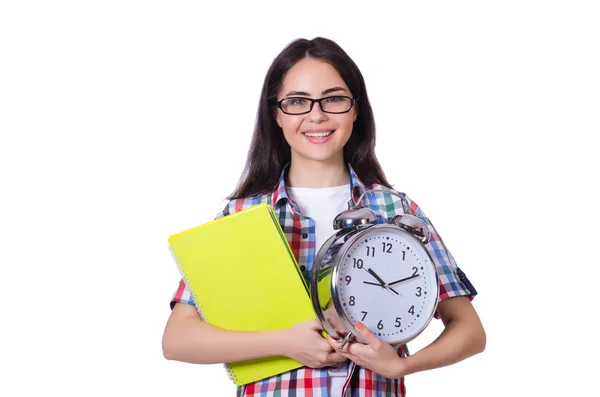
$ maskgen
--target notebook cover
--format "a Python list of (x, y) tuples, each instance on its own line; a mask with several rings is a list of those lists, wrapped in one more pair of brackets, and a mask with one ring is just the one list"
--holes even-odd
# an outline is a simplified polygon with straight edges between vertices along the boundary
[[(309, 290), (273, 210), (269, 204), (262, 203), (171, 236), (167, 241), (182, 275), (190, 289), (201, 317), (206, 322), (228, 330), (243, 331), (260, 331), (287, 328), (299, 322), (316, 318), (309, 294)], [(289, 357), (268, 357), (225, 364), (234, 383), (240, 385), (276, 375), (303, 366)]]

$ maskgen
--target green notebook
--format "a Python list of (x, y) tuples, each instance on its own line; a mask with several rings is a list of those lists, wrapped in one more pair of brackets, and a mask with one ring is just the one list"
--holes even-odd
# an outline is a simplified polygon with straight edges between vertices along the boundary
[[(244, 331), (258, 331), (288, 328), (297, 323), (316, 318), (310, 297), (309, 290), (274, 212), (270, 204), (262, 203), (171, 236), (168, 240), (170, 249), (182, 275), (190, 289), (198, 311), (204, 321), (227, 330)], [(266, 378), (301, 367), (301, 364), (287, 357), (277, 356), (224, 364), (234, 384), (242, 385)]]

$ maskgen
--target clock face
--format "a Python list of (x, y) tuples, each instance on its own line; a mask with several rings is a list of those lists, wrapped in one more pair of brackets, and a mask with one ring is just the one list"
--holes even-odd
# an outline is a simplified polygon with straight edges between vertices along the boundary
[(370, 228), (356, 237), (340, 259), (336, 274), (335, 288), (341, 309), (350, 323), (360, 321), (382, 340), (392, 344), (404, 343), (419, 334), (430, 321), (436, 306), (438, 294), (438, 282), (435, 267), (426, 251), (415, 238), (397, 227), (380, 225)]

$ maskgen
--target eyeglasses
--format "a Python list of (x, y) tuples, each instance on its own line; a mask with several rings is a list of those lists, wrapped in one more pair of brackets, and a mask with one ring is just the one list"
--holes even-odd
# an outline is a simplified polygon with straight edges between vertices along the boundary
[(296, 115), (305, 114), (311, 112), (316, 101), (323, 112), (337, 114), (349, 112), (356, 102), (357, 99), (345, 96), (331, 96), (318, 99), (315, 99), (303, 97), (295, 97), (285, 98), (277, 102), (277, 107), (281, 109), (285, 114)]

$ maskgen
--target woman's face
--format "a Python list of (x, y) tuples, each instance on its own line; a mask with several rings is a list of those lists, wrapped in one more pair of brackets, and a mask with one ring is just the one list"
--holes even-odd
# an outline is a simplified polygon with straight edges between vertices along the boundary
[[(278, 124), (282, 129), (285, 138), (291, 148), (292, 161), (315, 161), (331, 163), (343, 160), (343, 148), (351, 136), (353, 124), (358, 114), (356, 106), (352, 107), (349, 112), (337, 114), (323, 112), (318, 103), (314, 103), (312, 110), (308, 113), (297, 115), (286, 114), (278, 108), (275, 117)], [(303, 97), (315, 99), (334, 96), (347, 96), (353, 98), (352, 94), (342, 78), (333, 66), (325, 62), (307, 57), (297, 62), (285, 75), (282, 84), (277, 100), (293, 97)]]

